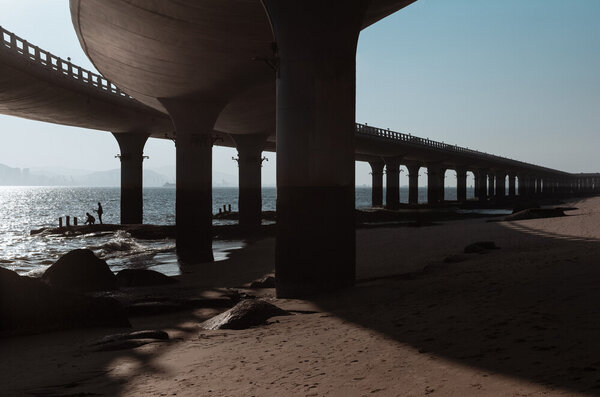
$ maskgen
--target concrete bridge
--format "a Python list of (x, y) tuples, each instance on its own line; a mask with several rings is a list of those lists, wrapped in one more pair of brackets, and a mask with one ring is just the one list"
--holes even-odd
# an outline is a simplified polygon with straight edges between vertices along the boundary
[(393, 209), (399, 206), (399, 166), (406, 165), (409, 170), (409, 203), (416, 203), (419, 166), (428, 167), (428, 202), (443, 202), (443, 176), (446, 169), (456, 169), (458, 200), (466, 200), (466, 172), (474, 172), (478, 199), (529, 194), (563, 194), (596, 189), (596, 175), (575, 176), (567, 173), (354, 122), (354, 69), (356, 43), (360, 30), (414, 1), (348, 1), (341, 7), (333, 1), (277, 1), (239, 0), (226, 3), (165, 1), (155, 4), (139, 1), (71, 1), (72, 18), (81, 43), (89, 57), (108, 80), (38, 48), (4, 31), (0, 56), (0, 111), (6, 114), (69, 125), (112, 131), (120, 144), (122, 171), (122, 222), (131, 223), (141, 222), (141, 173), (144, 143), (149, 136), (177, 140), (177, 251), (184, 260), (195, 262), (211, 261), (211, 168), (213, 143), (238, 148), (240, 175), (240, 226), (252, 228), (260, 223), (260, 162), (262, 150), (277, 150), (278, 199), (277, 264), (278, 296), (299, 296), (354, 283), (354, 160), (369, 161), (373, 171), (373, 205), (382, 205), (383, 171), (386, 167), (387, 190), (386, 205)]

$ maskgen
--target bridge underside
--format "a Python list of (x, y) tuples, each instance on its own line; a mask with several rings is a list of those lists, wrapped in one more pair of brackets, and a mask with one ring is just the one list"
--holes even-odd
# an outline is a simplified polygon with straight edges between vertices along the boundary
[[(102, 74), (113, 81), (121, 90), (139, 100), (101, 95), (81, 83), (81, 76), (49, 76), (25, 61), (26, 72), (0, 58), (5, 76), (0, 77), (0, 112), (55, 123), (112, 131), (120, 144), (122, 168), (122, 221), (141, 222), (141, 167), (146, 137), (177, 138), (177, 250), (187, 263), (211, 261), (211, 157), (214, 143), (239, 149), (241, 225), (252, 230), (260, 221), (260, 159), (262, 150), (277, 150), (278, 223), (276, 255), (277, 289), (278, 296), (297, 297), (352, 285), (354, 281), (355, 240), (354, 227), (354, 160), (369, 161), (373, 167), (374, 186), (381, 192), (383, 169), (387, 169), (388, 186), (396, 186), (400, 163), (409, 167), (410, 201), (415, 203), (419, 167), (425, 165), (430, 173), (430, 202), (443, 201), (443, 175), (447, 169), (455, 169), (459, 176), (459, 197), (465, 197), (466, 169), (476, 173), (479, 197), (485, 199), (488, 174), (499, 180), (519, 174), (519, 189), (528, 193), (527, 186), (556, 186), (568, 175), (556, 171), (424, 140), (355, 125), (355, 55), (360, 30), (415, 0), (351, 0), (346, 2), (324, 1), (231, 0), (225, 3), (197, 0), (149, 2), (141, 0), (71, 0), (72, 19), (83, 48)], [(388, 202), (397, 205), (397, 194), (390, 194)], [(502, 195), (502, 188), (493, 194)]]

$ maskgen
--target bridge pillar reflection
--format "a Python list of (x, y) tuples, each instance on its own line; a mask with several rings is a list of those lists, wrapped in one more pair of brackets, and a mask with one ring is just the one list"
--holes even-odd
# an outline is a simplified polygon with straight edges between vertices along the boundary
[(143, 220), (143, 150), (149, 135), (137, 133), (112, 133), (118, 143), (120, 149), (121, 175), (121, 187), (120, 212), (121, 224), (141, 224)]
[(372, 180), (372, 207), (379, 207), (383, 205), (383, 171), (385, 164), (383, 161), (370, 161)]
[(391, 210), (395, 210), (399, 209), (400, 205), (400, 192), (399, 188), (400, 184), (400, 157), (386, 157), (384, 159), (386, 167), (386, 208)]
[(457, 202), (465, 202), (467, 198), (467, 172), (466, 168), (460, 167), (456, 167), (457, 185)]
[(412, 205), (418, 205), (419, 190), (418, 183), (420, 165), (407, 165), (409, 184), (408, 203)]
[(262, 214), (261, 170), (262, 168), (262, 151), (264, 150), (268, 136), (268, 134), (245, 134), (241, 135), (231, 135), (236, 145), (238, 153), (239, 181), (239, 227), (245, 230), (250, 230), (259, 228), (261, 224)]
[(176, 131), (176, 248), (178, 256), (182, 261), (189, 263), (196, 263), (213, 261), (212, 247), (212, 147), (213, 143), (212, 132), (217, 118), (224, 105), (210, 100), (194, 99), (161, 98), (160, 101), (169, 113)]
[(276, 75), (277, 97), (277, 228), (275, 266), (276, 270), (276, 292), (278, 297), (297, 298), (353, 285), (355, 280), (355, 133), (356, 47), (364, 16), (369, 2), (365, 0), (348, 0), (341, 6), (336, 2), (313, 0), (263, 0), (273, 31), (277, 47), (278, 68)]

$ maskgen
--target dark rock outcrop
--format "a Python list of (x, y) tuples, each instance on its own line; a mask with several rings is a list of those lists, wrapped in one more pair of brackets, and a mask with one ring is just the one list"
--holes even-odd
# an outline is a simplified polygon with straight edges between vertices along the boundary
[(142, 269), (125, 269), (118, 272), (116, 276), (117, 284), (120, 287), (129, 287), (148, 286), (165, 285), (177, 283), (178, 281), (161, 273), (152, 270)]
[(138, 347), (149, 343), (160, 342), (169, 340), (169, 336), (165, 331), (159, 330), (144, 330), (127, 333), (123, 333), (106, 336), (93, 344), (95, 351), (108, 351), (128, 349)]
[(464, 252), (465, 253), (484, 253), (490, 250), (498, 248), (494, 242), (492, 241), (479, 241), (481, 242), (476, 242), (465, 247)]
[(101, 298), (89, 297), (56, 289), (36, 279), (19, 275), (12, 271), (0, 267), (0, 335), (8, 335), (40, 333), (49, 331), (99, 326), (122, 327), (129, 327), (130, 325), (122, 305), (116, 300), (112, 298)]
[(201, 327), (208, 330), (225, 329), (237, 329), (235, 330), (245, 329), (254, 326), (264, 324), (267, 319), (276, 316), (280, 316), (289, 315), (289, 312), (279, 308), (263, 300), (243, 300), (232, 308), (204, 322)]
[(540, 205), (536, 201), (523, 199), (518, 201), (514, 204), (512, 214), (528, 209), (536, 209), (540, 208)]
[(540, 219), (545, 218), (560, 217), (565, 216), (563, 209), (553, 208), (547, 208), (543, 209), (539, 208), (537, 209), (527, 209), (507, 216), (502, 219), (505, 221), (511, 221), (533, 219)]
[(51, 266), (46, 270), (41, 279), (51, 286), (60, 289), (81, 293), (97, 291), (112, 290), (117, 289), (117, 280), (105, 261), (97, 257), (91, 250), (85, 249), (78, 249), (69, 252), (61, 257)]
[(271, 276), (268, 276), (260, 280), (252, 282), (250, 286), (250, 288), (256, 289), (263, 288), (275, 288), (275, 277)]

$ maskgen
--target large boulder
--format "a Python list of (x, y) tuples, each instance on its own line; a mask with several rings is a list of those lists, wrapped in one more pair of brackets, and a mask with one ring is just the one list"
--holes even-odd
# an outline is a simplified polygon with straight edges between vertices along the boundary
[(118, 287), (127, 287), (150, 286), (173, 284), (178, 282), (178, 281), (161, 273), (152, 270), (142, 269), (125, 269), (118, 272), (116, 276)]
[(232, 308), (202, 323), (201, 327), (208, 330), (225, 329), (234, 329), (238, 330), (247, 328), (265, 323), (267, 319), (276, 316), (282, 316), (289, 315), (289, 312), (279, 308), (263, 300), (257, 300), (250, 299), (242, 301)]
[(484, 253), (490, 250), (498, 248), (495, 243), (496, 242), (490, 241), (480, 241), (471, 244), (465, 247), (464, 252), (465, 253), (469, 254), (470, 253)]
[(100, 298), (90, 297), (56, 289), (37, 279), (21, 276), (14, 272), (0, 267), (0, 335), (8, 335), (37, 333), (58, 330), (99, 326), (120, 327), (129, 327), (130, 325), (125, 312), (121, 304), (113, 298)]
[(83, 293), (96, 291), (113, 290), (117, 288), (117, 280), (105, 261), (99, 258), (89, 249), (78, 249), (69, 252), (63, 256), (45, 271), (42, 277), (42, 280), (53, 287), (70, 291)]
[(254, 289), (271, 288), (275, 288), (276, 286), (276, 282), (275, 277), (271, 276), (267, 276), (263, 278), (264, 279), (254, 281), (251, 283), (250, 288)]

